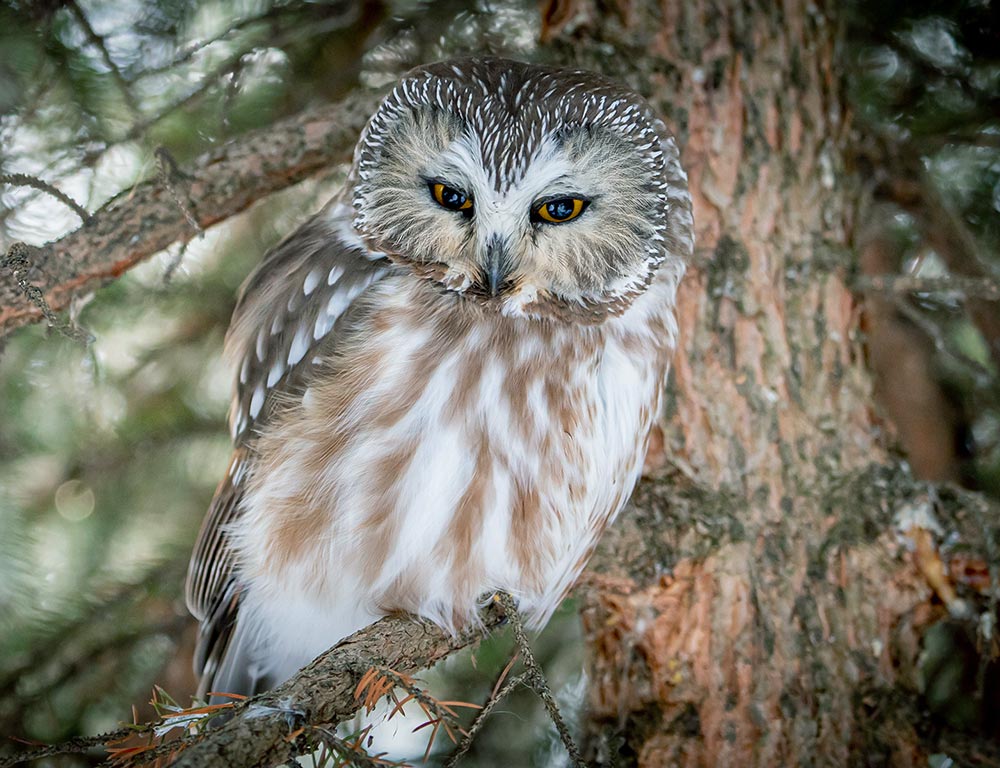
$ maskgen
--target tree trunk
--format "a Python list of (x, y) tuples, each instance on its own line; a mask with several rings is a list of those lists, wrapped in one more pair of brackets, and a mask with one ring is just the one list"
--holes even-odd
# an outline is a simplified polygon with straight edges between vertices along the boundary
[[(860, 307), (848, 287), (856, 223), (866, 203), (863, 182), (851, 170), (852, 128), (839, 74), (840, 30), (835, 8), (789, 0), (779, 5), (666, 1), (632, 4), (622, 20), (575, 27), (577, 35), (599, 34), (622, 51), (643, 51), (631, 76), (682, 138), (697, 227), (697, 257), (682, 285), (679, 310), (680, 338), (664, 431), (665, 475), (639, 489), (633, 507), (604, 543), (585, 601), (585, 631), (591, 651), (591, 750), (602, 764), (721, 766), (842, 765), (880, 755), (895, 765), (917, 764), (918, 741), (906, 707), (886, 713), (882, 695), (903, 689), (913, 703), (919, 625), (941, 615), (927, 581), (911, 563), (892, 499), (912, 484), (903, 473), (873, 466), (886, 461), (859, 329)], [(928, 563), (938, 557), (914, 527)]]
[[(603, 71), (645, 93), (681, 139), (694, 202), (698, 250), (680, 292), (680, 339), (663, 431), (660, 474), (640, 487), (630, 509), (606, 535), (583, 589), (585, 634), (591, 657), (588, 746), (595, 763), (644, 766), (927, 765), (917, 714), (918, 658), (925, 629), (951, 612), (969, 623), (970, 606), (955, 597), (933, 535), (971, 546), (966, 560), (990, 558), (995, 581), (1000, 538), (985, 502), (955, 492), (922, 490), (888, 457), (858, 325), (863, 308), (848, 289), (860, 213), (867, 208), (866, 185), (850, 164), (855, 137), (840, 81), (841, 32), (837, 6), (794, 0), (782, 4), (675, 0), (551, 0), (543, 11), (541, 59)], [(282, 761), (298, 748), (288, 738), (290, 711), (325, 722), (345, 717), (358, 703), (342, 701), (371, 663), (387, 664), (404, 673), (455, 650), (452, 638), (398, 622), (364, 630), (282, 689), (298, 697), (291, 703), (263, 698), (236, 711), (229, 725), (188, 738), (187, 764), (232, 764), (238, 751), (249, 766), (263, 754)], [(280, 124), (227, 147), (218, 173), (209, 160), (193, 169), (189, 192), (202, 227), (235, 212), (263, 193), (343, 156), (375, 99), (370, 93), (344, 107), (314, 112), (298, 132)], [(182, 211), (158, 182), (148, 182), (100, 211), (92, 224), (44, 250), (42, 257), (66, 252), (67, 271), (39, 284), (54, 309), (178, 238), (191, 237)], [(12, 288), (0, 289), (0, 332), (39, 318), (40, 308)], [(405, 655), (387, 625), (425, 653)], [(387, 638), (398, 658), (364, 644)], [(262, 145), (270, 148), (263, 172), (258, 166)], [(361, 662), (347, 663), (358, 647), (367, 649)], [(254, 729), (267, 735), (252, 744), (245, 735)], [(989, 677), (978, 674), (980, 695)]]

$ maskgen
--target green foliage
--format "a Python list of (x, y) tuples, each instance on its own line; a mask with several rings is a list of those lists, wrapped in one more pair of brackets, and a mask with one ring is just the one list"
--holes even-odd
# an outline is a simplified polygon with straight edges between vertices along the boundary
[[(898, 272), (919, 277), (974, 276), (996, 285), (1000, 279), (1000, 20), (991, 4), (977, 0), (893, 2), (851, 3), (847, 16), (850, 69), (845, 80), (862, 128), (879, 140), (876, 197), (884, 203), (885, 227), (903, 242)], [(965, 481), (995, 496), (1000, 495), (1000, 310), (997, 300), (978, 305), (961, 291), (917, 292), (899, 298), (903, 314), (928, 332), (937, 348), (935, 371), (961, 414), (955, 437), (959, 454), (966, 454)], [(922, 198), (918, 205), (910, 198), (912, 187), (900, 191), (901, 181), (916, 186)]]
[[(51, 741), (111, 729), (160, 681), (183, 706), (194, 685), (187, 668), (193, 627), (181, 598), (185, 561), (230, 449), (224, 423), (230, 379), (219, 353), (237, 287), (266, 249), (329, 197), (330, 184), (309, 182), (195, 239), (168, 285), (163, 275), (179, 255), (174, 248), (100, 291), (76, 317), (96, 338), (89, 348), (37, 326), (22, 329), (0, 347), (0, 735)], [(155, 171), (154, 150), (164, 145), (181, 165), (225, 140), (317, 102), (339, 98), (359, 82), (385, 82), (414, 55), (434, 59), (442, 31), (433, 12), (457, 13), (466, 3), (230, 0), (92, 0), (78, 3), (53, 1), (0, 6), (0, 173), (29, 173), (54, 183), (91, 210)], [(851, 70), (845, 74), (856, 110), (871, 131), (919, 160), (931, 183), (971, 233), (988, 275), (1000, 275), (1000, 121), (1000, 29), (986, 2), (857, 3), (851, 9)], [(995, 362), (960, 296), (906, 296), (960, 355), (942, 357), (940, 364), (967, 416), (977, 444), (975, 480), (1000, 493), (1000, 409)], [(538, 701), (527, 691), (514, 694), (491, 718), (463, 765), (548, 763), (562, 749)], [(20, 239), (37, 245), (79, 226), (75, 214), (35, 190), (3, 186), (0, 196), (0, 246)], [(483, 701), (510, 652), (509, 642), (500, 638), (428, 675), (441, 698)], [(568, 690), (571, 706), (581, 704), (578, 623), (571, 604), (560, 612), (536, 644), (556, 688)], [(929, 253), (912, 215), (892, 219), (906, 255), (900, 271), (949, 267)], [(502, 42), (514, 13), (535, 13), (530, 2), (466, 18)]]
[[(300, 185), (193, 241), (183, 254), (173, 248), (99, 291), (74, 318), (94, 336), (90, 347), (36, 325), (20, 330), (0, 351), (0, 735), (52, 742), (113, 729), (131, 718), (134, 703), (143, 719), (157, 715), (146, 703), (153, 683), (162, 683), (183, 707), (195, 688), (189, 662), (194, 628), (181, 594), (186, 561), (209, 500), (228, 460), (229, 440), (225, 424), (231, 376), (221, 358), (222, 341), (239, 285), (267, 248), (326, 200), (339, 178)], [(376, 3), (130, 2), (0, 8), (0, 137), (4, 143), (0, 173), (29, 173), (51, 181), (92, 210), (134, 182), (155, 173), (154, 149), (164, 145), (180, 165), (219, 142), (319, 101), (340, 97), (358, 81), (360, 56), (385, 9)], [(4, 186), (0, 200), (0, 245), (19, 240), (40, 244), (78, 226), (77, 216), (36, 190)], [(509, 701), (517, 716), (500, 711), (465, 764), (474, 765), (476, 750), (502, 750), (522, 765), (549, 742), (544, 714), (526, 692)], [(454, 662), (429, 678), (452, 699), (482, 699), (509, 656), (509, 644), (501, 638)], [(543, 659), (554, 656), (579, 627), (569, 608), (540, 641)], [(580, 656), (562, 650), (556, 678), (579, 673)], [(422, 5), (397, 7), (402, 27)], [(407, 739), (415, 755), (423, 753), (424, 731)]]

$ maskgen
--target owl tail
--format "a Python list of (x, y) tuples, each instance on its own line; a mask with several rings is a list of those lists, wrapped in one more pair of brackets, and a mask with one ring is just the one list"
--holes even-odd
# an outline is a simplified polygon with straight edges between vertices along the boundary
[[(202, 620), (199, 640), (194, 659), (195, 672), (200, 678), (197, 694), (203, 701), (209, 693), (229, 693), (251, 696), (272, 686), (274, 682), (264, 671), (253, 652), (257, 637), (251, 622), (239, 612), (240, 596), (235, 584), (231, 583), (226, 589), (221, 600), (217, 602), (213, 611)], [(211, 695), (209, 704), (232, 702), (230, 697)]]
[[(254, 643), (253, 633), (248, 628), (247, 623), (238, 621), (225, 647), (217, 657), (214, 653), (207, 659), (202, 675), (198, 691), (199, 698), (203, 698), (210, 693), (229, 693), (250, 696), (273, 687), (274, 681), (263, 672), (252, 651)], [(234, 699), (223, 696), (211, 695), (209, 704), (232, 703)]]

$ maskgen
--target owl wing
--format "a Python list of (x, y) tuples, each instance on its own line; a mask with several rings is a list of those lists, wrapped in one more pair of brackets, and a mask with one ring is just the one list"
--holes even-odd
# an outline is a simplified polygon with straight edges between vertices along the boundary
[(299, 228), (267, 254), (242, 287), (226, 341), (226, 354), (238, 372), (229, 420), (236, 449), (226, 475), (218, 487), (200, 531), (189, 566), (185, 595), (189, 611), (202, 622), (194, 669), (201, 675), (200, 695), (217, 683), (230, 691), (253, 684), (240, 678), (238, 653), (228, 651), (235, 628), (240, 588), (235, 573), (235, 560), (228, 527), (238, 519), (255, 436), (283, 403), (304, 389), (320, 347), (330, 343), (355, 300), (393, 268), (383, 254), (368, 251), (352, 230), (350, 206), (334, 202)]

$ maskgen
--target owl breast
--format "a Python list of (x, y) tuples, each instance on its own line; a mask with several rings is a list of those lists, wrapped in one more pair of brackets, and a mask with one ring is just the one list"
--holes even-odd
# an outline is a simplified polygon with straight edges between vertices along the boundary
[(258, 439), (244, 506), (245, 523), (234, 535), (241, 581), (249, 586), (241, 611), (257, 637), (286, 656), (273, 659), (270, 673), (281, 679), (343, 637), (391, 611), (414, 612), (452, 630), (473, 618), (480, 595), (501, 588), (514, 594), (532, 625), (544, 623), (575, 580), (604, 528), (625, 503), (641, 470), (646, 438), (657, 410), (675, 330), (668, 310), (674, 285), (653, 285), (623, 316), (586, 328), (502, 316), (417, 280), (389, 277), (370, 289), (350, 333), (323, 357), (304, 397), (275, 418)]

